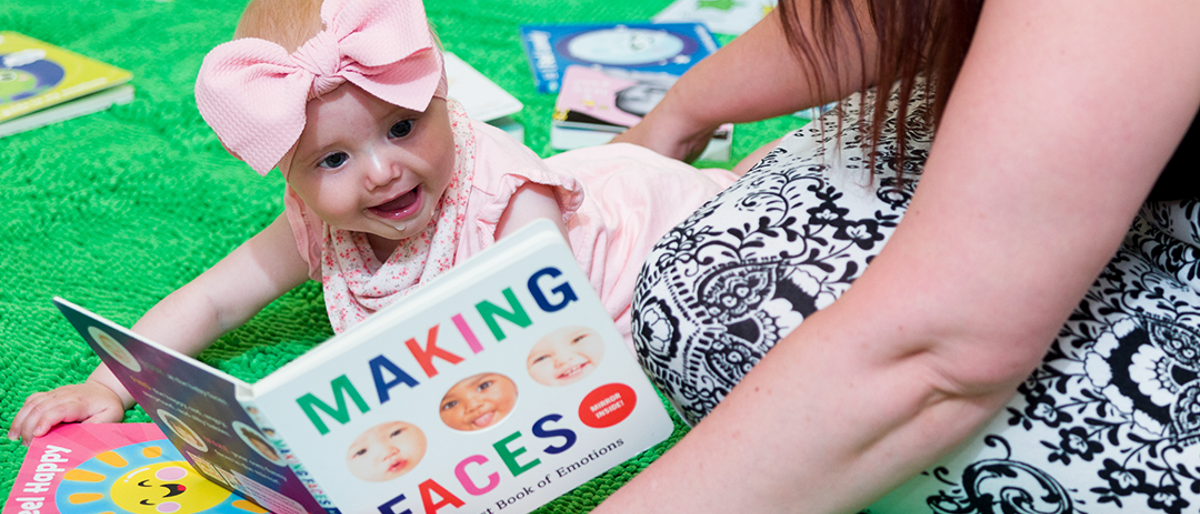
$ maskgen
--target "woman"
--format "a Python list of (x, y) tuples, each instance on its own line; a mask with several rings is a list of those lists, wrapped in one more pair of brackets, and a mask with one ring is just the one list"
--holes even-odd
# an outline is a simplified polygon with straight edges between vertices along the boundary
[[(1124, 3), (1111, 1), (877, 2), (783, 0), (779, 10), (682, 78), (657, 108), (622, 138), (681, 159), (692, 154), (718, 123), (752, 121), (824, 103), (876, 84), (890, 90), (842, 102), (843, 112), (783, 140), (742, 179), (662, 240), (647, 262), (635, 304), (634, 328), (641, 362), (688, 419), (701, 422), (674, 448), (602, 505), (597, 512), (847, 512), (871, 506), (872, 512), (1102, 512), (1122, 510), (1179, 512), (1200, 502), (1200, 448), (1196, 409), (1200, 311), (1196, 265), (1200, 188), (1161, 187), (1189, 200), (1142, 205), (1200, 108), (1200, 4), (1193, 2)], [(1193, 178), (1197, 172), (1173, 170), (1169, 178)]]

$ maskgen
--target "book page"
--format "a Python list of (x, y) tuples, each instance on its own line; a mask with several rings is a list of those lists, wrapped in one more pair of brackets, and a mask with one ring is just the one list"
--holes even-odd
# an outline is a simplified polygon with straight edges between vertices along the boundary
[(191, 358), (156, 344), (67, 301), (57, 298), (54, 302), (85, 340), (192, 465), (209, 479), (248, 496), (277, 514), (300, 514), (323, 511), (282, 457), (268, 441), (269, 434), (264, 434), (238, 401), (239, 391), (244, 395), (250, 389), (247, 384)]

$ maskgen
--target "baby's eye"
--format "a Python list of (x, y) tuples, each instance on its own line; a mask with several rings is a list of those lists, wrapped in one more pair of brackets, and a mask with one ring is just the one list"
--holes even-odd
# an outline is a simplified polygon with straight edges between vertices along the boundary
[(441, 408), (441, 410), (445, 411), (453, 409), (458, 403), (458, 401), (451, 401), (444, 403)]
[(395, 138), (402, 138), (410, 134), (413, 128), (414, 122), (413, 120), (403, 120), (394, 124), (389, 131), (389, 136)]
[(586, 335), (579, 335), (572, 340), (572, 344), (578, 343), (587, 337)]
[(399, 435), (404, 432), (405, 429), (401, 428), (399, 428), (395, 430), (388, 436), (391, 437), (395, 437)]
[(365, 455), (367, 452), (366, 448), (362, 448), (358, 450), (353, 454), (353, 457), (359, 457)]
[(491, 387), (494, 383), (494, 381), (490, 380), (482, 383), (478, 386), (477, 390), (479, 391), (483, 391)]
[(535, 364), (550, 358), (550, 354), (544, 354), (537, 356), (532, 362)]
[(347, 153), (338, 152), (328, 156), (321, 161), (320, 165), (322, 168), (335, 169), (345, 164), (348, 159)]

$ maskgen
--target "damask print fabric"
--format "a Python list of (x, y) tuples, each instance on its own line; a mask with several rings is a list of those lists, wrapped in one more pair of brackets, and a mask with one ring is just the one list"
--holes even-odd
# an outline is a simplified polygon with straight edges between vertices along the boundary
[[(1017, 513), (1200, 512), (1200, 388), (1200, 199), (1145, 204), (1118, 252), (1068, 320), (1044, 360), (997, 416), (964, 446), (871, 507), (870, 513)], [(906, 152), (905, 181), (897, 181), (895, 132), (885, 133), (874, 169), (867, 171), (862, 149), (864, 137), (850, 121), (840, 128), (832, 115), (793, 134), (742, 179), (665, 236), (648, 258), (634, 301), (633, 329), (639, 360), (689, 423), (701, 420), (769, 349), (813, 312), (832, 303), (876, 256), (902, 217), (918, 180), (933, 135), (927, 130), (914, 130)], [(844, 102), (847, 121), (857, 118), (858, 101)], [(923, 111), (910, 115), (910, 126), (919, 126)]]

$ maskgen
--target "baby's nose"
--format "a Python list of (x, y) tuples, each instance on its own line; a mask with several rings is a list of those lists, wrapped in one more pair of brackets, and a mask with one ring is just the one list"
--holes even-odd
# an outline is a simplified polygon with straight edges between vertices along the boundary
[(365, 161), (366, 171), (366, 177), (371, 187), (375, 188), (385, 186), (400, 178), (403, 174), (402, 167), (395, 161), (380, 153), (372, 152)]

